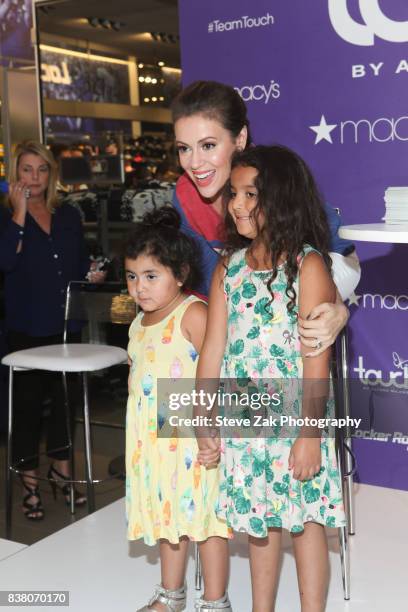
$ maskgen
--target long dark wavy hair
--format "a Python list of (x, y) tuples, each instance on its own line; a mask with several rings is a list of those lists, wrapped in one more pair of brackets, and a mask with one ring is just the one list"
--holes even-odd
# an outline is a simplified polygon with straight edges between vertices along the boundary
[[(284, 270), (287, 277), (286, 295), (289, 299), (287, 308), (290, 313), (296, 305), (296, 294), (294, 283), (298, 273), (298, 258), (306, 243), (321, 252), (328, 269), (332, 268), (329, 254), (330, 232), (322, 200), (311, 172), (299, 155), (284, 146), (274, 145), (251, 147), (235, 154), (232, 160), (232, 169), (239, 167), (250, 167), (257, 170), (255, 185), (258, 195), (256, 205), (251, 215), (257, 229), (257, 241), (261, 240), (266, 248), (266, 255), (271, 261), (272, 273), (268, 281), (267, 286), (273, 302), (272, 284), (278, 273), (279, 259), (285, 254)], [(224, 194), (226, 239), (225, 244), (225, 254), (227, 258), (237, 250), (247, 246), (250, 253), (253, 241), (240, 235), (230, 214), (227, 207), (231, 192), (231, 184), (227, 183)], [(261, 227), (259, 220), (260, 212), (265, 219)]]

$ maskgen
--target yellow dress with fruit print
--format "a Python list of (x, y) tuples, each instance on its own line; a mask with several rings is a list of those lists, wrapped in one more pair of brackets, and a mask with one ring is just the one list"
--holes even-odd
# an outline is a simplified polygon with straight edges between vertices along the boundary
[(194, 296), (189, 296), (161, 322), (150, 326), (142, 326), (143, 313), (139, 313), (130, 327), (128, 353), (131, 360), (126, 425), (126, 508), (129, 540), (143, 539), (146, 544), (153, 545), (161, 538), (177, 544), (183, 535), (194, 541), (202, 541), (211, 536), (229, 537), (231, 533), (225, 522), (217, 518), (215, 511), (219, 490), (219, 472), (216, 468), (207, 470), (197, 462), (198, 445), (195, 438), (177, 437), (177, 431), (170, 437), (161, 437), (156, 434), (163, 426), (164, 418), (157, 409), (157, 379), (189, 379), (194, 384), (198, 356), (192, 344), (183, 336), (180, 326), (183, 316), (190, 304), (199, 299)]

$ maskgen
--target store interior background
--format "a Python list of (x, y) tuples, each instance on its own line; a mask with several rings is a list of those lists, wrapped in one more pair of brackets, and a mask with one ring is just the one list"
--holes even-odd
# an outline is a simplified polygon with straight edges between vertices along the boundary
[[(171, 197), (172, 189), (179, 172), (172, 139), (170, 103), (181, 87), (181, 79), (177, 0), (117, 0), (114, 5), (106, 0), (36, 2), (37, 47), (40, 78), (38, 83), (34, 62), (15, 61), (3, 62), (0, 84), (0, 100), (4, 100), (0, 124), (0, 183), (6, 179), (8, 155), (15, 143), (27, 137), (43, 139), (57, 155), (63, 150), (67, 155), (78, 156), (121, 154), (124, 160), (125, 182), (97, 187), (90, 185), (64, 185), (62, 196), (81, 211), (86, 239), (92, 256), (109, 257), (108, 280), (123, 280), (119, 250), (125, 234), (145, 210), (165, 204)], [(112, 460), (123, 455), (127, 368), (119, 366), (92, 380), (90, 394), (92, 406), (93, 434), (94, 469), (98, 477), (107, 476), (112, 469)], [(14, 489), (13, 514), (13, 540), (29, 545), (86, 515), (86, 509), (79, 507), (73, 519), (61, 496), (55, 502), (45, 481), (40, 485), (46, 514), (44, 522), (28, 522), (21, 511), (21, 494), (18, 482)], [(124, 480), (113, 479), (97, 487), (96, 503), (98, 509), (124, 495)], [(1, 365), (0, 462), (5, 465), (7, 395), (7, 370)], [(76, 459), (79, 475), (83, 464), (81, 423), (77, 426)], [(123, 326), (115, 332), (117, 342), (126, 345), (127, 329)], [(4, 507), (0, 511), (0, 532), (4, 529)], [(3, 490), (4, 469), (0, 469), (0, 486)], [(1, 350), (4, 355), (4, 336), (0, 333)], [(46, 471), (47, 463), (44, 456), (41, 461)], [(44, 419), (48, 407), (44, 404)]]

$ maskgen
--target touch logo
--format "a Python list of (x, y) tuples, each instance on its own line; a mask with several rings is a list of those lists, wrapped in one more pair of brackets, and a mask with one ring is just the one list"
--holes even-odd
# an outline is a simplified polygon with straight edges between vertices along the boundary
[(359, 5), (360, 11), (364, 24), (359, 23), (353, 19), (348, 10), (347, 4), (347, 0), (328, 0), (328, 4), (329, 16), (333, 27), (337, 34), (347, 42), (351, 44), (362, 46), (373, 46), (375, 41), (375, 36), (389, 42), (402, 43), (408, 42), (408, 21), (396, 21), (389, 18), (383, 13), (379, 5), (379, 0), (359, 0)]

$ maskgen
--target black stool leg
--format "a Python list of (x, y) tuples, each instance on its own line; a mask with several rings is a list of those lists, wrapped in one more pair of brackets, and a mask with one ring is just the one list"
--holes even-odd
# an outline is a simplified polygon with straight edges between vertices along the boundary
[(89, 403), (88, 388), (87, 373), (83, 371), (83, 393), (84, 429), (85, 451), (85, 463), (87, 487), (88, 508), (88, 512), (91, 513), (95, 511), (95, 500), (93, 476), (92, 465), (92, 450), (90, 426)]
[[(75, 481), (74, 460), (74, 455), (73, 442), (71, 428), (71, 414), (69, 402), (68, 390), (66, 372), (62, 372), (62, 378), (64, 398), (64, 405), (66, 422), (67, 440), (69, 451), (70, 479), (71, 481)], [(75, 507), (74, 484), (75, 483), (71, 482), (70, 487), (70, 510), (71, 514), (75, 515)]]
[(9, 368), (9, 387), (8, 410), (8, 436), (7, 447), (6, 470), (5, 481), (6, 485), (5, 490), (6, 512), (6, 538), (11, 539), (12, 502), (12, 474), (11, 470), (12, 460), (12, 444), (13, 422), (13, 377), (14, 371), (12, 365)]

